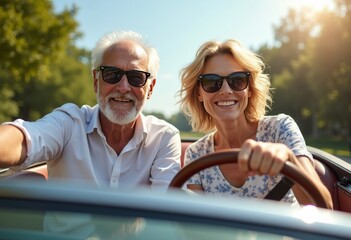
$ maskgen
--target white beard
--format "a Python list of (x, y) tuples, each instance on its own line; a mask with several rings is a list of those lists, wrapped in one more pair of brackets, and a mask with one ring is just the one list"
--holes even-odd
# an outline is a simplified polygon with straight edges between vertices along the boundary
[[(137, 107), (138, 103), (136, 98), (132, 94), (128, 93), (127, 94), (113, 93), (110, 94), (104, 98), (100, 96), (99, 88), (99, 84), (98, 86), (97, 95), (97, 100), (99, 107), (101, 111), (106, 117), (109, 120), (114, 124), (123, 125), (133, 122), (137, 117), (141, 111), (142, 108), (137, 109)], [(110, 103), (109, 105), (108, 99), (116, 97), (120, 97), (122, 96), (127, 99), (130, 99), (134, 102), (134, 106), (130, 109), (126, 110), (122, 110), (117, 112), (111, 108)]]

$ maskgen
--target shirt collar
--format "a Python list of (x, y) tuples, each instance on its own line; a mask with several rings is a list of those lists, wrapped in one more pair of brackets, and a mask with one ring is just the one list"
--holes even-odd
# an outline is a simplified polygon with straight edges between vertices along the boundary
[(144, 144), (145, 143), (148, 133), (146, 121), (146, 117), (141, 113), (140, 113), (137, 119), (136, 123), (136, 127), (133, 139), (135, 139), (136, 143), (140, 143), (140, 142), (144, 141)]
[(102, 133), (101, 128), (99, 117), (99, 107), (100, 106), (96, 105), (93, 107), (93, 111), (91, 116), (86, 115), (86, 123), (88, 123), (87, 127), (86, 128), (86, 133), (88, 134), (93, 132), (95, 128), (96, 129), (97, 129), (99, 133)]

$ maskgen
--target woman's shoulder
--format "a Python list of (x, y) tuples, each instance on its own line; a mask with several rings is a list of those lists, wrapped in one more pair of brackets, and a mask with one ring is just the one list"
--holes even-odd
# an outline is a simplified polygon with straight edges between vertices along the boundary
[(213, 133), (210, 133), (202, 137), (188, 146), (187, 151), (189, 151), (193, 153), (197, 153), (201, 155), (211, 152), (211, 149), (213, 149)]
[(266, 128), (275, 127), (278, 125), (285, 125), (290, 123), (295, 122), (293, 118), (289, 115), (282, 113), (275, 115), (268, 115), (263, 117), (259, 122), (260, 128)]
[(268, 115), (264, 116), (261, 120), (261, 122), (280, 122), (289, 120), (293, 120), (291, 116), (283, 113), (279, 113), (281, 114), (273, 115)]
[(194, 148), (196, 146), (206, 146), (211, 144), (212, 142), (212, 134), (210, 133), (211, 134), (207, 134), (197, 140), (188, 146)]
[(293, 126), (294, 126), (294, 121), (292, 117), (286, 114), (282, 113), (281, 114), (264, 116), (259, 122), (258, 129), (257, 128), (258, 133), (257, 136), (260, 140), (262, 138), (266, 139), (270, 139), (270, 141), (272, 141), (282, 132), (288, 132), (287, 130)]

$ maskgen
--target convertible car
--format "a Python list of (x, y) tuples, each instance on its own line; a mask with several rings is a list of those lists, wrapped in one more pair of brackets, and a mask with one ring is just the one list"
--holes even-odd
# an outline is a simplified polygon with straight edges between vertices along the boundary
[[(289, 164), (284, 167), (283, 173), (291, 181), (302, 186), (315, 204), (298, 208), (294, 208), (272, 200), (238, 199), (223, 199), (200, 195), (179, 189), (189, 176), (209, 166), (236, 161), (237, 150), (224, 151), (204, 156), (193, 164), (184, 167), (172, 181), (168, 193), (156, 194), (144, 189), (112, 191), (108, 189), (97, 189), (90, 186), (71, 186), (66, 184), (47, 182), (47, 171), (45, 163), (14, 174), (5, 168), (0, 174), (0, 239), (351, 239), (351, 165), (333, 155), (309, 146), (316, 162), (316, 170), (333, 197), (334, 210), (325, 209), (325, 201), (306, 177)], [(53, 230), (45, 224), (59, 215), (68, 221), (54, 223), (58, 226)], [(192, 141), (182, 140), (183, 152)]]

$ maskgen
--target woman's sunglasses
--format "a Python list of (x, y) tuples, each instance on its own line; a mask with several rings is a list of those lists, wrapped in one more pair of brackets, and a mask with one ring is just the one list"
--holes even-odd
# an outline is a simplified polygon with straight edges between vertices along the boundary
[(111, 84), (115, 84), (119, 82), (124, 74), (126, 74), (128, 82), (131, 86), (137, 87), (141, 87), (144, 86), (148, 78), (151, 74), (147, 72), (136, 70), (134, 70), (124, 71), (115, 67), (107, 66), (101, 66), (96, 69), (96, 71), (101, 71), (102, 75), (102, 79), (106, 82)]
[(205, 74), (198, 76), (198, 80), (201, 84), (203, 90), (209, 93), (213, 93), (219, 91), (223, 84), (224, 79), (226, 79), (228, 84), (231, 88), (232, 89), (236, 91), (241, 91), (247, 88), (249, 81), (250, 72), (241, 71), (239, 72), (234, 72), (230, 74), (227, 76), (222, 76), (215, 74)]

